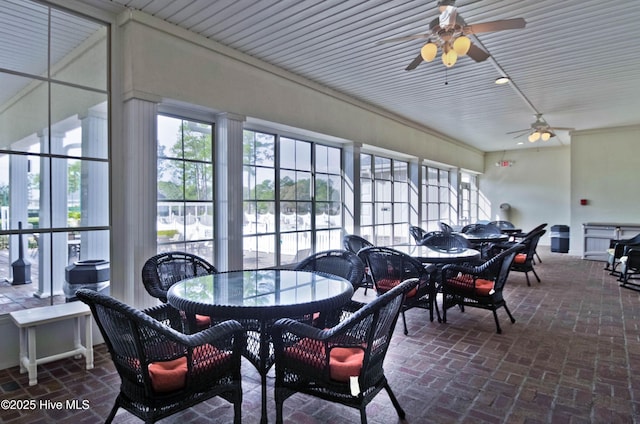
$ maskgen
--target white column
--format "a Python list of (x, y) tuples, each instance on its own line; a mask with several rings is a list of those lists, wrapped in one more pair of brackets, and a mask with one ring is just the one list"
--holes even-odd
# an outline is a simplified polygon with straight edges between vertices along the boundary
[(345, 145), (343, 149), (343, 165), (345, 185), (343, 192), (345, 205), (344, 216), (344, 227), (347, 234), (360, 234), (360, 223), (361, 211), (360, 200), (361, 196), (360, 183), (360, 157), (362, 144), (353, 142), (351, 145)]
[(112, 137), (112, 242), (113, 248), (111, 254), (111, 295), (138, 308), (143, 308), (157, 304), (157, 300), (151, 297), (145, 290), (141, 280), (141, 272), (144, 262), (150, 257), (156, 254), (157, 178), (156, 166), (157, 156), (157, 135), (156, 125), (157, 103), (134, 98), (124, 102), (123, 115), (123, 135)]
[[(27, 222), (28, 216), (29, 191), (28, 186), (28, 171), (29, 169), (28, 156), (18, 155), (10, 155), (9, 168), (9, 188), (11, 200), (9, 205), (10, 229), (18, 229), (18, 222), (22, 222), (22, 229), (28, 228)], [(14, 235), (9, 238), (9, 265), (18, 258), (19, 250), (19, 237)], [(26, 255), (27, 250), (26, 245), (27, 237), (23, 236), (23, 248)]]
[(410, 181), (409, 206), (409, 221), (410, 225), (420, 226), (420, 215), (421, 205), (420, 201), (421, 197), (420, 194), (421, 190), (420, 182), (421, 184), (421, 167), (420, 165), (421, 161), (414, 161), (409, 161), (409, 174), (408, 176)]
[(216, 209), (215, 213), (216, 245), (214, 254), (215, 258), (215, 266), (220, 270), (237, 270), (243, 268), (243, 195), (242, 177), (243, 139), (243, 127), (244, 117), (228, 113), (217, 115), (215, 147), (216, 151), (215, 180), (215, 199)]
[[(39, 221), (41, 226), (45, 228), (63, 228), (68, 226), (68, 209), (67, 194), (68, 172), (67, 160), (59, 158), (47, 158), (43, 157), (40, 161), (40, 200)], [(62, 289), (65, 279), (65, 268), (68, 264), (68, 233), (41, 233), (38, 243), (39, 253), (39, 275), (38, 288), (34, 295), (38, 297), (47, 297), (53, 295), (62, 294)], [(63, 152), (64, 133), (54, 133), (49, 137), (46, 132), (39, 134), (41, 150), (43, 152)]]
[[(109, 224), (109, 174), (108, 163), (104, 162), (83, 161), (81, 165), (81, 226), (105, 226)], [(82, 133), (82, 156), (92, 158), (108, 158), (108, 121), (106, 115), (91, 110), (87, 116), (81, 117)], [(83, 232), (81, 236), (81, 260), (100, 259), (109, 260), (109, 236), (108, 231), (94, 231), (90, 232)]]

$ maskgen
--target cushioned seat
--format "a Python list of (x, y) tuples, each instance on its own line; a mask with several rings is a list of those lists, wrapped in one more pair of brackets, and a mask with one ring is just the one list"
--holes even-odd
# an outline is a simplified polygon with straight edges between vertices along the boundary
[(404, 281), (367, 304), (363, 304), (343, 315), (344, 319), (331, 328), (319, 329), (292, 319), (279, 319), (270, 330), (274, 345), (276, 377), (275, 381), (276, 423), (280, 424), (283, 420), (283, 402), (296, 392), (310, 395), (358, 409), (363, 424), (367, 422), (366, 407), (381, 390), (385, 389), (400, 419), (405, 419), (405, 413), (398, 402), (385, 376), (383, 364), (403, 302), (404, 296), (418, 285), (420, 280), (416, 278)]

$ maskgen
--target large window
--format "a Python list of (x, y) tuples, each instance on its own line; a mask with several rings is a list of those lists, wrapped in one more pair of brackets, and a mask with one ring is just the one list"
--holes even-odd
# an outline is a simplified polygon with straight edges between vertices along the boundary
[(213, 264), (214, 229), (213, 166), (213, 125), (164, 115), (159, 115), (157, 119), (158, 137), (158, 161), (157, 240), (159, 252), (178, 250), (197, 254)]
[(314, 252), (340, 247), (342, 231), (342, 198), (341, 149), (292, 138), (256, 131), (244, 130), (243, 184), (244, 214), (244, 268), (261, 268), (294, 263)]
[(458, 220), (457, 217), (457, 201), (455, 185), (451, 183), (451, 171), (428, 166), (422, 166), (422, 180), (421, 185), (422, 195), (421, 226), (428, 231), (435, 231), (440, 229), (439, 222), (443, 222), (450, 225), (456, 225)]
[(376, 245), (388, 246), (395, 244), (405, 243), (409, 241), (409, 215), (410, 181), (408, 175), (408, 162), (367, 154), (361, 154), (361, 224), (361, 235)]
[(0, 207), (0, 312), (72, 300), (74, 288), (66, 284), (65, 267), (81, 260), (109, 260), (109, 87), (108, 80), (109, 58), (109, 28), (105, 24), (39, 3), (24, 0), (0, 2)]

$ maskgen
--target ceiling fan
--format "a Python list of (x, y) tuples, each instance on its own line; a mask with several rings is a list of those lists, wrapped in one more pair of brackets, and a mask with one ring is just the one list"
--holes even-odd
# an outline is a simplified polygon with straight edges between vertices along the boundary
[(473, 44), (467, 35), (513, 29), (525, 28), (526, 23), (523, 18), (500, 20), (468, 25), (457, 12), (455, 5), (455, 0), (438, 0), (437, 4), (440, 12), (440, 16), (432, 20), (429, 25), (429, 32), (379, 41), (378, 44), (397, 42), (419, 39), (428, 39), (427, 43), (423, 47), (417, 57), (404, 69), (408, 71), (415, 69), (423, 60), (429, 62), (435, 59), (439, 47), (442, 51), (442, 62), (447, 67), (451, 67), (456, 63), (458, 56), (467, 55), (478, 63), (487, 59), (490, 54)]
[(528, 140), (533, 143), (539, 140), (546, 141), (555, 136), (555, 131), (570, 131), (575, 128), (556, 127), (552, 127), (542, 118), (542, 114), (539, 113), (535, 115), (537, 120), (531, 124), (530, 128), (509, 132), (506, 134), (518, 134), (513, 138), (518, 138), (528, 133)]

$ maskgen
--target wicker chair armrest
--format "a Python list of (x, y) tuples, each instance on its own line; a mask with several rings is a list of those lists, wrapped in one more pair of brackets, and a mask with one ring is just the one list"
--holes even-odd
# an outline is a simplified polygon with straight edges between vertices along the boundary
[(178, 310), (168, 304), (163, 304), (148, 308), (142, 311), (143, 312), (156, 320), (161, 322), (177, 331), (184, 333), (185, 331), (183, 314)]
[(196, 347), (205, 344), (217, 345), (220, 341), (227, 342), (232, 336), (244, 342), (245, 338), (244, 335), (245, 331), (242, 325), (238, 321), (232, 320), (229, 320), (222, 322), (194, 334), (185, 335), (184, 345), (191, 347)]
[(283, 318), (276, 321), (271, 327), (270, 332), (275, 339), (282, 339), (281, 335), (286, 332), (302, 338), (308, 338), (318, 340), (322, 340), (326, 338), (326, 334), (328, 330), (323, 330), (290, 318)]

